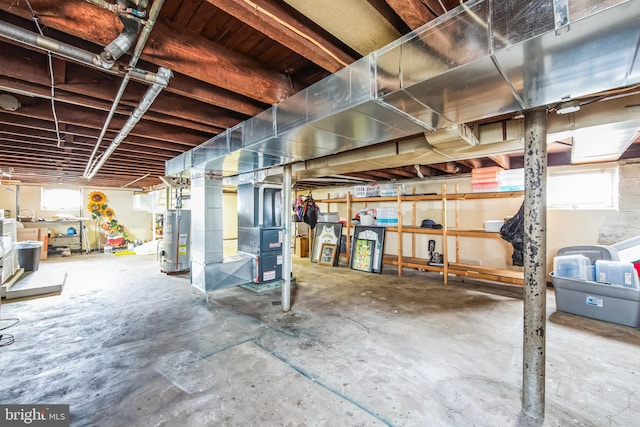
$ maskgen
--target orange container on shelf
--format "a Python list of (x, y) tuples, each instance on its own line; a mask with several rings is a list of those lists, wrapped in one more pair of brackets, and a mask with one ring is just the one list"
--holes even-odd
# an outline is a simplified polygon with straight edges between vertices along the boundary
[(492, 167), (477, 168), (472, 170), (472, 178), (479, 178), (494, 177), (498, 178), (500, 172), (504, 170), (504, 169), (498, 166), (494, 166)]

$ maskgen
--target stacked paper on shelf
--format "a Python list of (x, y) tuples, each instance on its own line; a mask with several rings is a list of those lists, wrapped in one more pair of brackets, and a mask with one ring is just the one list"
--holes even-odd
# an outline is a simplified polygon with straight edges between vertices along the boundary
[(385, 197), (390, 197), (397, 196), (398, 194), (398, 187), (400, 187), (401, 195), (405, 195), (405, 184), (398, 185), (394, 183), (390, 183), (392, 184), (386, 184), (382, 186), (381, 187), (380, 192), (380, 196)]
[(394, 227), (398, 226), (398, 212), (397, 207), (378, 207), (377, 209), (376, 226), (383, 226)]
[(499, 187), (498, 191), (520, 191), (524, 189), (524, 169), (520, 168), (520, 169), (503, 170), (499, 172), (498, 181)]

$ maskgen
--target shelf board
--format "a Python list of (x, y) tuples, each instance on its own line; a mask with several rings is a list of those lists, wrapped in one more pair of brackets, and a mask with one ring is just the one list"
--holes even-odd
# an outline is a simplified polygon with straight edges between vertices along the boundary
[(507, 283), (514, 284), (523, 285), (524, 281), (524, 273), (520, 271), (493, 268), (480, 266), (455, 263), (449, 263), (448, 270), (449, 273), (461, 276), (471, 277)]
[[(378, 196), (374, 197), (359, 197), (351, 196), (351, 203), (364, 202), (397, 202), (398, 198), (396, 196), (382, 197)], [(315, 201), (318, 203), (343, 203), (347, 202), (347, 198), (338, 198), (334, 199), (328, 198), (330, 199), (316, 199)]]
[[(489, 192), (467, 193), (446, 194), (445, 197), (448, 200), (463, 200), (486, 199), (509, 198), (524, 197), (524, 191), (511, 191), (509, 192)], [(351, 203), (360, 202), (394, 202), (399, 200), (402, 201), (434, 201), (441, 200), (443, 196), (440, 193), (435, 195), (405, 195), (399, 197), (395, 196), (379, 197), (381, 196), (371, 197), (360, 197), (351, 196)], [(343, 203), (347, 202), (347, 198), (338, 198), (330, 199), (316, 199), (315, 201), (319, 203)]]
[(383, 255), (383, 264), (398, 265), (398, 257), (395, 255)]
[(446, 194), (446, 200), (462, 200), (485, 199), (507, 198), (524, 197), (524, 191), (513, 191), (511, 192), (490, 192), (468, 193), (450, 194)]
[[(424, 228), (417, 226), (408, 226), (402, 225), (401, 229), (403, 233), (429, 234), (436, 235), (443, 235), (443, 229), (436, 229)], [(398, 227), (394, 227), (394, 229), (388, 231), (398, 231)]]
[[(410, 268), (421, 269), (429, 271), (442, 272), (444, 267), (440, 266), (433, 266), (428, 264), (428, 259), (411, 257), (403, 257), (402, 262), (402, 266)], [(385, 264), (398, 265), (399, 263), (397, 255), (384, 255), (383, 261)]]
[(435, 194), (435, 195), (431, 194), (429, 195), (405, 195), (400, 197), (401, 202), (402, 201), (438, 201), (442, 199), (442, 195)]
[(500, 232), (488, 232), (481, 228), (447, 228), (447, 234), (455, 236), (477, 237), (488, 238), (501, 238)]

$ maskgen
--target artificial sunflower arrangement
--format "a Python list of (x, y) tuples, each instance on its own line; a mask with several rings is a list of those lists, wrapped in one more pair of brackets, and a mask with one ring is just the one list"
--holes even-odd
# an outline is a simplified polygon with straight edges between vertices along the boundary
[(128, 235), (123, 225), (119, 224), (117, 220), (112, 218), (113, 219), (108, 220), (101, 226), (104, 231), (105, 238), (122, 238), (126, 241), (128, 241)]
[(108, 209), (106, 196), (104, 193), (97, 191), (93, 191), (88, 195), (89, 202), (87, 206), (88, 209), (91, 214), (93, 219), (96, 219), (104, 215), (104, 211)]
[(93, 191), (88, 195), (89, 202), (87, 206), (89, 211), (90, 211), (93, 219), (97, 219), (103, 217), (107, 218), (105, 222), (100, 225), (106, 238), (122, 238), (128, 241), (128, 237), (124, 225), (118, 223), (118, 222), (115, 218), (115, 212), (112, 208), (108, 207), (106, 195), (104, 193), (97, 191)]

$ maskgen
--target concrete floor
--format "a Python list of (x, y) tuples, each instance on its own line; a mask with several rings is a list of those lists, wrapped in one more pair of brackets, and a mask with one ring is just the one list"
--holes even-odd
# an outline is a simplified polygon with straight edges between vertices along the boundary
[[(294, 259), (296, 282), (291, 313), (281, 313), (279, 289), (259, 294), (239, 287), (213, 293), (209, 305), (201, 295), (191, 294), (188, 277), (161, 274), (154, 256), (119, 256), (96, 254), (43, 260), (39, 274), (66, 268), (69, 276), (61, 295), (2, 304), (2, 317), (20, 317), (20, 323), (5, 332), (15, 335), (15, 344), (0, 348), (0, 399), (2, 403), (70, 403), (73, 426), (461, 426), (509, 426), (532, 425), (520, 418), (522, 369), (522, 288), (459, 282), (444, 287), (439, 276), (414, 271), (399, 279), (390, 267), (381, 276), (346, 269), (312, 265), (308, 259)], [(640, 421), (640, 330), (555, 311), (554, 290), (548, 290), (546, 426), (632, 426)]]

